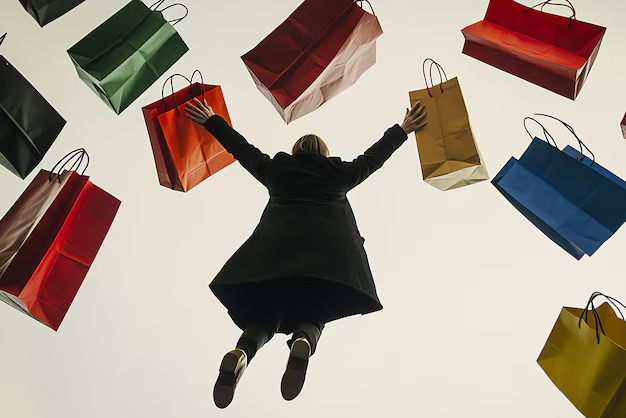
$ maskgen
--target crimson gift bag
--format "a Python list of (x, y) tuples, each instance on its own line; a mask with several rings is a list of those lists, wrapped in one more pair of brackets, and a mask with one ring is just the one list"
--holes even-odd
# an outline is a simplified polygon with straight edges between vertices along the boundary
[[(72, 170), (80, 165), (84, 157), (88, 157), (83, 148), (66, 155), (51, 171), (41, 170), (0, 222), (0, 300), (27, 314), (53, 329), (58, 330), (93, 261), (112, 223), (121, 202), (89, 181), (89, 177)], [(63, 169), (73, 158), (77, 159), (69, 170)], [(63, 163), (57, 174), (54, 169)]]
[[(186, 116), (185, 104), (194, 98), (205, 100), (215, 113), (223, 118), (232, 126), (220, 86), (203, 84), (202, 73), (196, 70), (190, 79), (180, 74), (175, 74), (166, 80), (162, 89), (162, 99), (142, 108), (150, 139), (157, 169), (157, 174), (161, 185), (174, 190), (187, 192), (207, 178), (234, 162), (234, 157), (202, 126), (195, 123)], [(177, 75), (189, 81), (190, 87), (173, 93), (173, 79)], [(172, 86), (172, 95), (164, 98), (164, 89), (169, 80)], [(193, 83), (193, 78), (196, 73), (200, 74), (201, 83)]]
[(278, 111), (287, 124), (315, 110), (330, 99), (354, 84), (376, 61), (376, 39), (382, 35), (382, 29), (377, 18), (360, 7), (361, 1), (349, 0), (305, 0), (282, 24), (250, 51), (241, 57), (257, 87)]
[[(606, 28), (577, 20), (574, 6), (567, 0), (567, 4), (544, 2), (532, 7), (528, 7), (510, 0), (490, 0), (485, 19), (461, 30), (465, 38), (463, 53), (561, 95), (574, 100), (579, 93), (589, 73), (598, 53)], [(550, 4), (569, 7), (573, 15), (569, 18), (543, 12), (543, 7)], [(541, 10), (534, 10), (536, 6), (541, 6)]]

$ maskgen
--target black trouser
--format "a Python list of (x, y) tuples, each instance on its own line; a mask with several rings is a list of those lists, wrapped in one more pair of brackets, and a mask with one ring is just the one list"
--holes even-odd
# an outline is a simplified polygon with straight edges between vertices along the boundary
[[(245, 329), (237, 344), (237, 348), (241, 348), (246, 352), (248, 363), (250, 362), (260, 348), (268, 342), (273, 337), (280, 327), (280, 322), (271, 320), (266, 320), (262, 321), (256, 321), (249, 324)], [(311, 348), (311, 356), (315, 353), (316, 347), (325, 324), (310, 322), (298, 323), (291, 338), (287, 343), (290, 348), (295, 340), (302, 337), (306, 338), (310, 344)]]

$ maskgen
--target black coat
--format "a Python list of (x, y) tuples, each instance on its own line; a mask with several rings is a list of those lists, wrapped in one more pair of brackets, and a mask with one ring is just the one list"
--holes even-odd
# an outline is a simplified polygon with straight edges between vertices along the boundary
[(389, 128), (381, 139), (352, 162), (345, 162), (337, 157), (328, 158), (318, 153), (297, 153), (293, 156), (283, 152), (277, 153), (273, 159), (249, 143), (221, 117), (213, 116), (203, 125), (240, 163), (249, 172), (268, 189), (270, 197), (259, 223), (250, 237), (226, 263), (210, 285), (211, 290), (226, 308), (237, 326), (244, 329), (251, 320), (270, 314), (278, 317), (282, 322), (279, 332), (290, 334), (298, 321), (317, 321), (325, 323), (356, 314), (366, 314), (382, 309), (357, 224), (346, 193), (358, 185), (379, 168), (407, 139), (407, 135), (399, 125)]

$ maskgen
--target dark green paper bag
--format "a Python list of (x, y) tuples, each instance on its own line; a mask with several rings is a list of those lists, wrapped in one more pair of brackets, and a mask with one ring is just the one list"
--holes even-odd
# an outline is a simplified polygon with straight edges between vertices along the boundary
[(188, 47), (173, 26), (187, 15), (169, 23), (160, 12), (174, 5), (158, 10), (165, 0), (158, 1), (149, 8), (141, 0), (132, 0), (127, 5), (68, 50), (80, 78), (118, 114), (122, 112), (188, 51)]
[(64, 15), (85, 1), (86, 0), (20, 0), (20, 2), (24, 8), (37, 22), (42, 27)]

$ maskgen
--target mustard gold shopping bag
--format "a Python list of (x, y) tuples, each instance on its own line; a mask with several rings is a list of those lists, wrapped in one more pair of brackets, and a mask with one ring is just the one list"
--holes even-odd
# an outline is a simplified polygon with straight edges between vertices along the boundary
[[(625, 306), (613, 298), (596, 292), (591, 297), (585, 309), (564, 307), (538, 359), (538, 363), (557, 387), (586, 418), (626, 418), (626, 323), (618, 305)], [(609, 302), (595, 308), (594, 301), (599, 296), (605, 296)], [(593, 315), (588, 315), (590, 307)], [(621, 319), (617, 316), (616, 311), (620, 313)]]
[[(427, 124), (416, 137), (421, 168), (424, 181), (436, 188), (443, 191), (462, 187), (489, 179), (489, 175), (484, 165), (473, 135), (468, 113), (457, 77), (448, 80), (444, 70), (438, 63), (429, 58), (423, 62), (423, 70), (426, 89), (409, 92), (411, 106), (418, 102), (424, 105), (428, 114), (426, 118)], [(433, 86), (432, 75), (433, 64), (437, 67), (441, 78), (445, 76), (447, 81), (441, 83), (437, 86)], [(424, 65), (429, 61), (432, 61), (430, 69), (430, 79), (432, 87), (428, 87)]]

